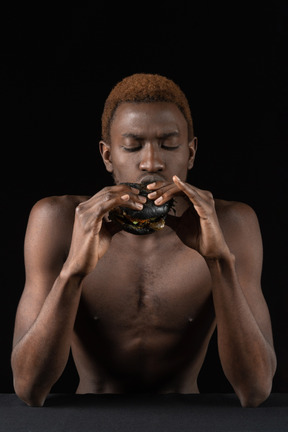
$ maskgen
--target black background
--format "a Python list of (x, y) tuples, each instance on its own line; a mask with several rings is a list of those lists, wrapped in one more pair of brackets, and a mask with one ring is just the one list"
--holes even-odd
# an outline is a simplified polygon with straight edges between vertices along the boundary
[[(58, 8), (20, 7), (3, 10), (1, 14), (1, 142), (1, 296), (0, 313), (1, 323), (0, 392), (13, 392), (10, 356), (15, 311), (24, 285), (23, 242), (29, 211), (37, 200), (48, 195), (75, 194), (92, 194), (111, 182), (110, 175), (105, 172), (98, 150), (102, 108), (110, 89), (125, 76), (137, 72), (159, 73), (171, 78), (181, 86), (189, 100), (199, 145), (195, 165), (188, 180), (198, 187), (211, 190), (215, 197), (246, 202), (252, 206), (258, 215), (264, 242), (263, 291), (271, 313), (278, 364), (273, 391), (288, 392), (288, 337), (287, 244), (286, 203), (287, 199), (288, 77), (287, 47), (288, 25), (288, 6), (286, 2), (254, 6), (252, 2), (209, 3), (178, 0), (174, 2), (109, 2), (93, 8), (84, 7)], [(200, 378), (200, 390), (212, 392), (231, 391), (220, 367), (214, 335)], [(58, 391), (74, 391), (76, 378), (72, 360), (67, 370), (54, 389)]]

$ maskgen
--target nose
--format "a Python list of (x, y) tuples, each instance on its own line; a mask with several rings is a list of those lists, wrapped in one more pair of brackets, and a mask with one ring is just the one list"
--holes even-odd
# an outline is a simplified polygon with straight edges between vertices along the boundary
[(163, 170), (165, 166), (161, 153), (161, 151), (157, 143), (147, 143), (142, 150), (141, 155), (142, 157), (139, 166), (141, 170), (149, 172), (154, 172), (161, 171)]

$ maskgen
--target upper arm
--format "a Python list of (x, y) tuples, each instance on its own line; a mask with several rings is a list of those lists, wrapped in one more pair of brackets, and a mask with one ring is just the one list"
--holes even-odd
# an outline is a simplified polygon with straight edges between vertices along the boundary
[(236, 265), (238, 276), (244, 286), (261, 287), (261, 279), (263, 256), (263, 250), (262, 239), (258, 219), (253, 209), (248, 205), (241, 203), (232, 203), (227, 209), (226, 214), (220, 218), (220, 223), (226, 240), (231, 251), (235, 255), (236, 261)]
[(261, 232), (257, 216), (253, 209), (248, 205), (241, 203), (231, 203), (223, 214), (220, 212), (219, 220), (226, 240), (229, 247), (235, 258), (235, 262), (238, 279), (250, 308), (258, 324), (266, 338), (272, 343), (272, 334), (270, 316), (266, 302), (262, 292), (261, 281), (263, 258), (263, 248)]
[(25, 285), (17, 310), (14, 333), (14, 345), (18, 342), (29, 329), (37, 317), (46, 298), (60, 272), (66, 257), (68, 244), (72, 232), (74, 215), (73, 208), (67, 211), (63, 202), (64, 197), (52, 197), (39, 200), (32, 209), (29, 218), (25, 238), (24, 248), (25, 270)]

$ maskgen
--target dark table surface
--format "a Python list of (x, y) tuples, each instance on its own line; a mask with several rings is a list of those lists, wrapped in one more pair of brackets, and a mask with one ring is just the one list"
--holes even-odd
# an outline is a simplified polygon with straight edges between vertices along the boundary
[(267, 401), (258, 408), (242, 408), (235, 394), (167, 395), (148, 396), (104, 395), (67, 395), (55, 394), (49, 395), (43, 408), (28, 407), (13, 394), (0, 394), (0, 431), (11, 432), (48, 432), (61, 431), (70, 432), (79, 431), (88, 432), (92, 431), (103, 432), (155, 432), (176, 432), (200, 432), (204, 431), (223, 432), (249, 432), (262, 431), (281, 432), (288, 431), (288, 394), (271, 394)]

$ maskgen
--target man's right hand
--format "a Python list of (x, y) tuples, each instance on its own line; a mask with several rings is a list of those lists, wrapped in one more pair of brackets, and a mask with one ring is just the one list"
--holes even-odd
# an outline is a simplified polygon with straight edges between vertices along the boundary
[(76, 208), (72, 239), (69, 253), (63, 268), (70, 274), (82, 277), (90, 273), (95, 267), (99, 259), (105, 254), (109, 247), (113, 235), (120, 230), (113, 222), (108, 222), (107, 214), (113, 209), (122, 205), (134, 209), (143, 209), (143, 204), (147, 201), (145, 197), (139, 195), (139, 190), (124, 184), (114, 186), (106, 187), (90, 198), (90, 199), (79, 204)]

